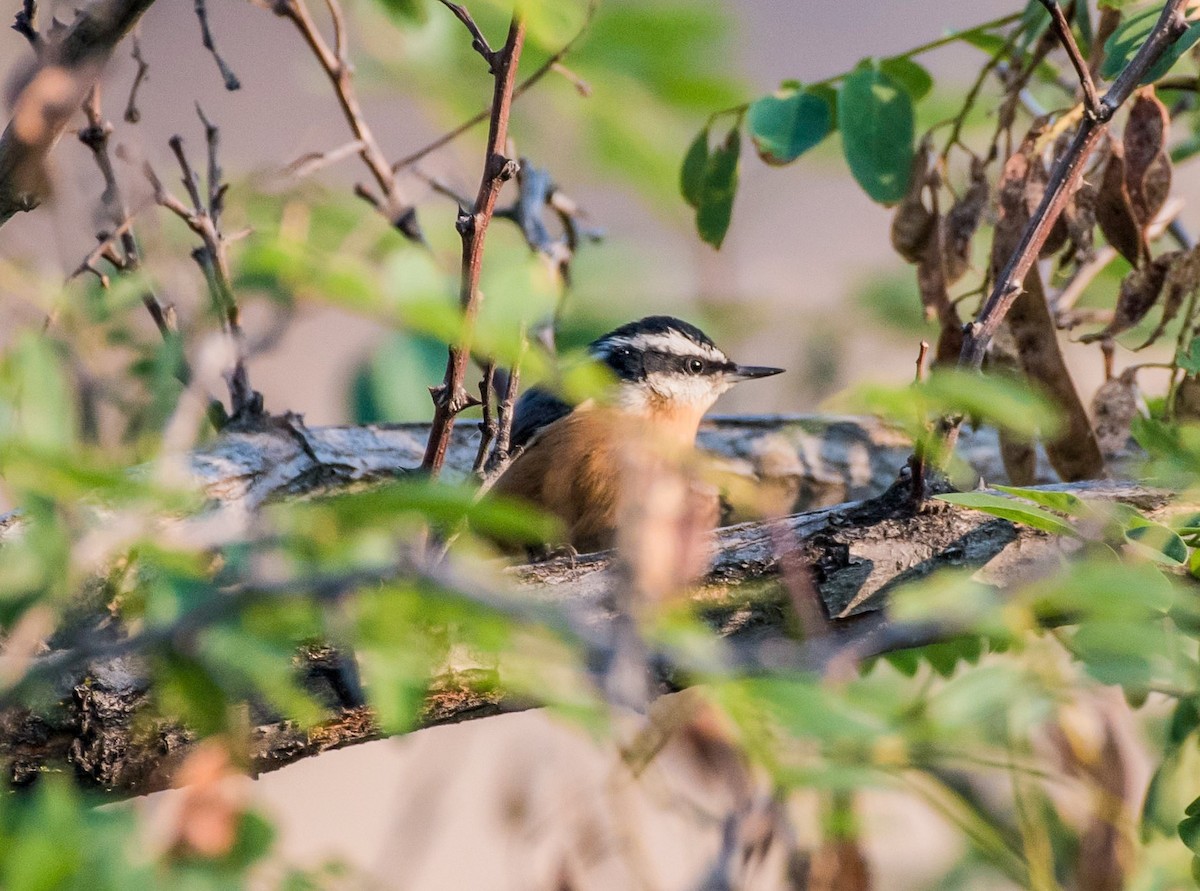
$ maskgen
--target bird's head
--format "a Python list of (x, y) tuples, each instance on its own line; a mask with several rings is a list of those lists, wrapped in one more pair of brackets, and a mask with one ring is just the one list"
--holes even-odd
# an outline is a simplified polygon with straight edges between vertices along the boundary
[(697, 423), (718, 397), (738, 382), (782, 373), (780, 368), (739, 365), (728, 358), (705, 333), (691, 324), (669, 316), (651, 316), (624, 325), (594, 341), (590, 347), (591, 354), (612, 369), (618, 380), (613, 402), (623, 410), (652, 417), (672, 417)]

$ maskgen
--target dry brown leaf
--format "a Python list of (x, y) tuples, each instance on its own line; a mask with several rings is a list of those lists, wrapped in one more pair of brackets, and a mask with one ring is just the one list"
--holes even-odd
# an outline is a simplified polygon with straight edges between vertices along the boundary
[(870, 891), (872, 886), (869, 868), (864, 855), (854, 840), (846, 839), (835, 839), (825, 843), (815, 852), (811, 861), (808, 882), (808, 891)]
[(1098, 389), (1093, 399), (1091, 408), (1096, 434), (1102, 453), (1108, 456), (1123, 454), (1127, 450), (1133, 419), (1141, 413), (1141, 401), (1136, 378), (1137, 368), (1125, 369), (1122, 374), (1107, 381)]
[(1073, 702), (1060, 707), (1056, 719), (1048, 729), (1050, 739), (1056, 750), (1065, 773), (1083, 779), (1091, 793), (1091, 805), (1080, 834), (1074, 887), (1091, 891), (1121, 891), (1124, 887), (1134, 860), (1134, 808), (1129, 779), (1130, 752), (1117, 726), (1124, 708), (1098, 699), (1088, 704)]
[[(1023, 290), (1014, 301), (1007, 318), (1022, 369), (1029, 378), (1039, 384), (1058, 408), (1063, 420), (1062, 430), (1056, 438), (1045, 442), (1047, 456), (1055, 470), (1065, 482), (1098, 477), (1104, 472), (1104, 462), (1087, 414), (1071, 379), (1061, 352), (1054, 323), (1047, 304), (1040, 274), (1035, 264), (1026, 276)], [(1030, 159), (1032, 140), (1027, 138), (1021, 149), (1006, 161), (999, 189), (999, 206), (992, 253), (992, 277), (997, 278), (1016, 249), (1031, 212), (1027, 198), (1032, 166)]]
[[(1016, 486), (1027, 486), (1037, 484), (1036, 474), (1037, 456), (1035, 443), (1025, 437), (1019, 437), (1002, 428), (999, 433), (999, 445), (1003, 465), (1010, 484)], [(1019, 376), (1021, 369), (1011, 331), (1006, 324), (1002, 324), (989, 351), (986, 361), (986, 368), (989, 374), (1007, 375), (1011, 377)]]
[(933, 366), (956, 366), (961, 354), (964, 340), (963, 326), (956, 307), (952, 304), (941, 318), (941, 326), (934, 355)]
[(1062, 218), (1067, 228), (1069, 248), (1069, 252), (1064, 258), (1064, 262), (1071, 260), (1078, 264), (1088, 263), (1094, 256), (1094, 232), (1096, 224), (1097, 190), (1092, 184), (1082, 180), (1064, 208)]
[(1189, 376), (1183, 379), (1176, 388), (1172, 405), (1173, 417), (1179, 420), (1200, 420), (1200, 378)]
[(905, 260), (915, 264), (921, 262), (934, 231), (938, 216), (925, 205), (923, 196), (929, 181), (929, 160), (932, 148), (926, 139), (921, 145), (913, 162), (909, 186), (906, 194), (899, 204), (893, 217), (891, 229), (891, 239), (893, 247)]
[(1152, 85), (1138, 93), (1129, 113), (1124, 134), (1125, 179), (1133, 210), (1139, 223), (1143, 228), (1153, 220), (1167, 199), (1171, 181), (1171, 164), (1165, 147), (1169, 135), (1170, 117), (1167, 109), (1156, 96)]
[(1142, 349), (1156, 342), (1177, 315), (1185, 299), (1200, 288), (1200, 246), (1182, 253), (1172, 263), (1165, 280), (1162, 291), (1163, 310), (1159, 324), (1146, 341), (1136, 349)]
[(971, 257), (971, 242), (979, 226), (989, 195), (989, 190), (984, 162), (975, 158), (972, 162), (970, 184), (946, 215), (944, 243), (945, 263), (945, 274), (948, 285), (958, 281), (969, 269)]
[(934, 236), (928, 240), (917, 266), (917, 281), (919, 294), (927, 319), (943, 318), (951, 306), (947, 285), (944, 260), (944, 220), (938, 219), (934, 226)]
[(1102, 232), (1110, 244), (1135, 267), (1140, 266), (1148, 257), (1149, 252), (1126, 183), (1126, 166), (1123, 148), (1120, 143), (1113, 141), (1110, 146), (1110, 153), (1098, 192), (1096, 206), (1096, 219)]
[(182, 788), (182, 798), (170, 848), (178, 854), (214, 858), (223, 857), (231, 851), (236, 840), (239, 821), (245, 805), (244, 796), (234, 781), (239, 775), (234, 766), (226, 742), (217, 738), (211, 738), (200, 743), (187, 757), (177, 775), (176, 785)]
[(1022, 368), (1030, 379), (1037, 382), (1055, 404), (1062, 416), (1062, 429), (1056, 438), (1045, 440), (1046, 457), (1064, 482), (1073, 483), (1081, 479), (1095, 479), (1104, 473), (1104, 459), (1086, 411), (1068, 371), (1058, 342), (1058, 338), (1037, 267), (1033, 267), (1025, 278), (1025, 291), (1018, 295), (1008, 313), (1008, 323), (1012, 331)]
[(1159, 256), (1144, 267), (1131, 270), (1122, 282), (1113, 319), (1103, 330), (1081, 337), (1082, 343), (1089, 343), (1125, 332), (1137, 325), (1149, 312), (1162, 294), (1168, 273), (1173, 263), (1183, 256), (1183, 252), (1175, 251)]

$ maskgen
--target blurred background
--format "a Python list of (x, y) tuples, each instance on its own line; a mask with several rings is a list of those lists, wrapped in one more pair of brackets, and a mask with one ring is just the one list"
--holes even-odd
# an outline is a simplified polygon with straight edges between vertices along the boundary
[[(740, 361), (785, 366), (791, 373), (765, 386), (736, 388), (717, 409), (730, 412), (811, 411), (829, 394), (866, 375), (896, 380), (909, 376), (919, 338), (937, 331), (922, 324), (912, 273), (888, 246), (889, 211), (872, 203), (852, 181), (834, 140), (797, 164), (776, 170), (746, 156), (729, 236), (719, 253), (700, 242), (677, 188), (679, 160), (709, 112), (761, 94), (789, 77), (811, 82), (849, 69), (861, 56), (894, 54), (937, 36), (1014, 11), (1011, 0), (983, 0), (969, 4), (924, 0), (798, 4), (772, 0), (603, 4), (594, 28), (597, 39), (572, 55), (567, 66), (587, 80), (592, 96), (583, 99), (567, 78), (552, 74), (516, 105), (513, 127), (517, 150), (551, 173), (606, 237), (578, 255), (567, 315), (584, 336), (647, 313), (672, 312), (700, 323)], [(104, 112), (117, 125), (113, 139), (132, 158), (144, 157), (177, 189), (177, 172), (166, 141), (178, 132), (199, 158), (202, 134), (193, 110), (193, 99), (222, 130), (222, 160), (233, 186), (226, 230), (235, 231), (250, 214), (259, 233), (281, 225), (278, 208), (255, 215), (245, 207), (250, 189), (275, 195), (290, 189), (340, 203), (360, 244), (380, 236), (384, 225), (348, 192), (366, 173), (354, 156), (320, 170), (298, 185), (279, 176), (287, 162), (344, 144), (350, 139), (327, 82), (291, 24), (243, 0), (215, 0), (210, 12), (216, 44), (243, 85), (236, 93), (224, 90), (213, 60), (202, 47), (191, 3), (157, 4), (143, 20), (140, 43), (150, 71), (139, 95), (140, 123), (120, 119), (136, 67), (123, 46), (112, 62), (105, 88)], [(401, 159), (485, 104), (489, 84), (482, 63), (464, 45), (462, 27), (441, 8), (422, 27), (399, 29), (372, 4), (353, 0), (350, 44), (367, 118), (388, 155)], [(412, 367), (387, 350), (390, 333), (376, 322), (331, 306), (336, 294), (300, 301), (279, 339), (254, 357), (251, 376), (272, 410), (300, 411), (311, 424), (353, 421), (353, 377), (372, 356), (382, 374)], [(66, 276), (93, 245), (99, 180), (87, 150), (68, 134), (54, 154), (59, 187), (55, 204), (0, 229), (0, 257), (24, 259), (51, 278)], [(422, 162), (421, 170), (472, 196), (476, 188), (484, 129), (478, 128)], [(458, 267), (452, 203), (412, 176), (407, 181), (443, 270)], [(164, 252), (177, 258), (187, 237), (178, 221), (149, 214), (138, 225), (150, 269), (161, 269)], [(922, 57), (948, 94), (971, 78), (981, 54), (967, 47), (953, 46)], [(206, 305), (199, 276), (185, 265), (160, 273), (184, 318)], [(440, 377), (440, 353), (418, 363), (432, 375), (381, 412), (386, 420), (420, 420), (429, 410), (422, 386)], [(0, 35), (0, 56), (11, 82), (30, 55), (20, 36), (5, 28)], [(495, 263), (523, 250), (514, 226), (496, 226), (489, 252)], [(131, 205), (145, 204), (149, 193), (135, 163), (117, 164)], [(252, 340), (271, 329), (270, 309), (249, 301), (247, 331)], [(949, 112), (934, 96), (920, 108), (933, 121)], [(17, 325), (35, 320), (36, 311), (6, 306)], [(659, 10), (658, 18), (640, 21), (639, 5)], [(688, 59), (688, 74), (672, 70), (677, 59)], [(156, 250), (155, 238), (167, 238), (171, 250)]]
[[(922, 319), (912, 271), (889, 247), (890, 215), (853, 183), (834, 140), (783, 170), (746, 156), (730, 234), (719, 253), (700, 242), (677, 186), (680, 159), (710, 112), (768, 92), (784, 78), (812, 82), (848, 70), (863, 56), (885, 56), (1024, 7), (1015, 0), (851, 0), (799, 3), (782, 0), (627, 0), (603, 4), (592, 30), (599, 36), (565, 61), (591, 88), (583, 98), (569, 77), (552, 74), (516, 104), (512, 129), (519, 153), (548, 170), (605, 238), (579, 252), (564, 323), (563, 341), (576, 344), (632, 317), (667, 311), (701, 324), (738, 361), (787, 367), (789, 375), (731, 392), (717, 408), (726, 412), (811, 412), (833, 393), (862, 379), (909, 380), (920, 339), (937, 335)], [(137, 169), (145, 158), (179, 191), (168, 138), (179, 132), (198, 163), (203, 139), (193, 101), (221, 128), (223, 165), (232, 184), (226, 230), (254, 227), (247, 244), (289, 228), (304, 230), (313, 263), (312, 279), (287, 288), (260, 272), (241, 270), (247, 334), (258, 346), (249, 371), (269, 410), (301, 412), (310, 424), (427, 418), (427, 386), (441, 379), (443, 349), (348, 308), (354, 294), (409, 269), (401, 240), (350, 189), (366, 175), (353, 156), (295, 183), (281, 171), (296, 158), (344, 145), (350, 137), (325, 78), (289, 23), (243, 0), (209, 0), (213, 36), (243, 87), (227, 92), (202, 41), (191, 3), (161, 0), (145, 16), (139, 38), (150, 72), (139, 94), (140, 123), (120, 118), (136, 67), (123, 47), (105, 78), (104, 105), (125, 159), (116, 166), (132, 208), (146, 207), (149, 192)], [(342, 858), (386, 888), (481, 887), (501, 869), (525, 878), (509, 887), (526, 889), (552, 877), (537, 852), (563, 832), (606, 839), (633, 832), (651, 849), (649, 887), (688, 887), (695, 850), (718, 850), (720, 826), (665, 817), (645, 789), (613, 811), (619, 794), (606, 785), (611, 756), (578, 731), (534, 712), (417, 733), (307, 760), (248, 786), (247, 793), (281, 820), (285, 855), (307, 862)], [(400, 28), (373, 2), (348, 0), (350, 46), (366, 117), (389, 157), (403, 158), (484, 105), (490, 81), (458, 22), (434, 3), (424, 26)], [(100, 181), (88, 152), (69, 132), (55, 152), (56, 200), (0, 229), (0, 345), (24, 327), (38, 326), (63, 298), (62, 287), (24, 288), (32, 280), (61, 284), (95, 243)], [(933, 812), (899, 796), (867, 792), (866, 837), (881, 889), (924, 888), (965, 852)], [(179, 221), (151, 211), (137, 217), (147, 268), (188, 325), (208, 312), (202, 279), (186, 258), (190, 240)], [(453, 204), (415, 176), (406, 180), (432, 247), (434, 265), (452, 277), (458, 266)], [(470, 196), (477, 186), (484, 134), (479, 127), (422, 162), (421, 171)], [(922, 58), (948, 95), (970, 81), (981, 62), (977, 50), (955, 45)], [(502, 269), (528, 253), (514, 226), (495, 225), (487, 264)], [(19, 34), (0, 29), (0, 65), (11, 88), (27, 67), (30, 53)], [(1067, 350), (1086, 398), (1102, 378), (1097, 352)], [(79, 347), (93, 369), (124, 361), (120, 344), (96, 340)], [(496, 819), (507, 808), (526, 808), (529, 838), (500, 836)], [(925, 126), (950, 112), (936, 93), (920, 107)], [(598, 867), (595, 887), (639, 887)], [(1184, 167), (1178, 193), (1200, 187)], [(517, 786), (525, 790), (522, 801), (495, 796)], [(1191, 205), (1182, 214), (1194, 232), (1200, 222)], [(143, 806), (169, 809), (170, 792)]]

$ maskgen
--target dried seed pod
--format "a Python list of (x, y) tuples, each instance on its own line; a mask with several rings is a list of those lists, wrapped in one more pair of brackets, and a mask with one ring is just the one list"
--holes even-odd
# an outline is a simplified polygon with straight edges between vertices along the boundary
[(1155, 343), (1162, 335), (1172, 320), (1176, 317), (1186, 298), (1200, 289), (1200, 246), (1185, 252), (1176, 252), (1177, 256), (1172, 262), (1168, 271), (1162, 288), (1163, 302), (1162, 316), (1156, 329), (1138, 349), (1142, 349)]
[(1127, 451), (1131, 433), (1132, 422), (1142, 411), (1142, 401), (1136, 378), (1137, 368), (1125, 369), (1120, 376), (1109, 379), (1097, 391), (1092, 401), (1091, 411), (1098, 442), (1105, 456), (1120, 455)]
[(1161, 209), (1169, 194), (1171, 179), (1171, 164), (1166, 149), (1170, 123), (1169, 112), (1155, 94), (1153, 85), (1139, 92), (1130, 110), (1124, 134), (1125, 179), (1133, 210), (1138, 221), (1143, 228), (1151, 222)]
[(1200, 420), (1200, 378), (1193, 376), (1187, 376), (1179, 384), (1175, 391), (1172, 407), (1173, 417), (1177, 420), (1191, 421)]
[(1098, 192), (1096, 206), (1096, 219), (1102, 232), (1110, 244), (1135, 267), (1142, 265), (1149, 257), (1149, 251), (1126, 184), (1126, 163), (1121, 143), (1111, 142), (1110, 153)]
[(986, 167), (980, 159), (972, 159), (970, 184), (954, 204), (946, 216), (944, 246), (946, 280), (951, 285), (966, 273), (970, 265), (972, 239), (980, 224), (989, 196), (989, 188), (986, 176)]
[(932, 149), (930, 141), (926, 138), (922, 143), (913, 162), (908, 191), (897, 207), (892, 221), (891, 239), (894, 249), (907, 261), (915, 264), (921, 262), (937, 221), (937, 215), (925, 205), (923, 198), (926, 187), (930, 185), (929, 161)]
[[(1037, 484), (1037, 455), (1035, 442), (1026, 437), (1013, 435), (1009, 430), (1001, 429), (999, 433), (999, 446), (1002, 461), (1009, 484), (1016, 486), (1027, 486)], [(990, 374), (999, 374), (1020, 377), (1021, 367), (1012, 333), (1006, 324), (1000, 327), (988, 353), (985, 366)]]
[(1150, 312), (1163, 290), (1168, 272), (1174, 262), (1182, 256), (1184, 252), (1176, 251), (1159, 256), (1143, 267), (1132, 270), (1122, 282), (1113, 319), (1103, 330), (1080, 338), (1083, 343), (1089, 343), (1124, 332), (1134, 327)]
[(1069, 250), (1064, 257), (1064, 262), (1072, 260), (1077, 264), (1085, 264), (1094, 258), (1094, 232), (1096, 224), (1097, 189), (1090, 183), (1082, 180), (1064, 208), (1062, 217), (1067, 227)]

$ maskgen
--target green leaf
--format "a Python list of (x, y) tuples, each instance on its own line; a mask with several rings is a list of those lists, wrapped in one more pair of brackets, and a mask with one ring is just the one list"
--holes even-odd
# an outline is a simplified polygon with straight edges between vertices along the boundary
[(1140, 522), (1134, 521), (1133, 525), (1125, 531), (1125, 538), (1136, 545), (1151, 558), (1173, 565), (1184, 565), (1188, 559), (1188, 549), (1182, 538), (1173, 530), (1166, 526), (1140, 517)]
[(906, 194), (914, 152), (915, 125), (912, 101), (908, 93), (887, 74), (872, 65), (857, 68), (846, 77), (838, 94), (838, 120), (843, 139), (844, 153), (853, 176), (872, 199), (883, 204), (895, 204)]
[[(1116, 78), (1127, 66), (1145, 42), (1161, 15), (1163, 7), (1159, 4), (1147, 8), (1125, 19), (1111, 35), (1105, 45), (1105, 58), (1100, 72), (1102, 77), (1109, 80)], [(1193, 23), (1180, 38), (1168, 47), (1159, 60), (1144, 76), (1141, 83), (1148, 84), (1165, 75), (1190, 47), (1200, 40), (1200, 23)]]
[(981, 511), (993, 516), (1022, 524), (1053, 534), (1078, 537), (1078, 533), (1074, 528), (1056, 515), (1037, 507), (1025, 505), (1013, 499), (981, 492), (955, 493), (934, 496), (939, 500), (959, 506)]
[(1195, 854), (1200, 854), (1200, 815), (1193, 815), (1187, 817), (1178, 824), (1178, 832), (1179, 836), (1186, 846)]
[(683, 161), (680, 178), (680, 190), (686, 202), (694, 208), (699, 209), (704, 193), (704, 182), (709, 160), (709, 131), (707, 127), (698, 134), (689, 147)]
[(802, 90), (786, 95), (767, 95), (751, 104), (747, 117), (748, 130), (762, 160), (768, 164), (781, 165), (790, 163), (825, 139), (831, 131), (833, 124), (831, 107), (826, 97)]
[(402, 25), (417, 25), (424, 24), (428, 19), (428, 12), (424, 0), (375, 0), (384, 9), (393, 20)]
[(741, 140), (741, 131), (735, 128), (730, 130), (724, 142), (713, 151), (706, 167), (701, 199), (696, 218), (697, 228), (702, 239), (715, 248), (720, 248), (731, 221), (732, 207), (737, 188)]
[(1045, 508), (1073, 516), (1081, 516), (1087, 513), (1089, 507), (1083, 500), (1068, 492), (1049, 491), (1040, 489), (993, 485), (996, 490), (1031, 501)]
[(1193, 375), (1200, 374), (1200, 338), (1193, 338), (1189, 344), (1186, 350), (1181, 350), (1177, 355), (1175, 360), (1177, 367)]
[(1196, 797), (1185, 809), (1185, 815), (1190, 816), (1200, 816), (1200, 797)]
[(926, 68), (908, 56), (897, 56), (881, 60), (879, 67), (881, 71), (905, 89), (914, 103), (919, 101), (930, 93), (934, 84), (933, 79)]

